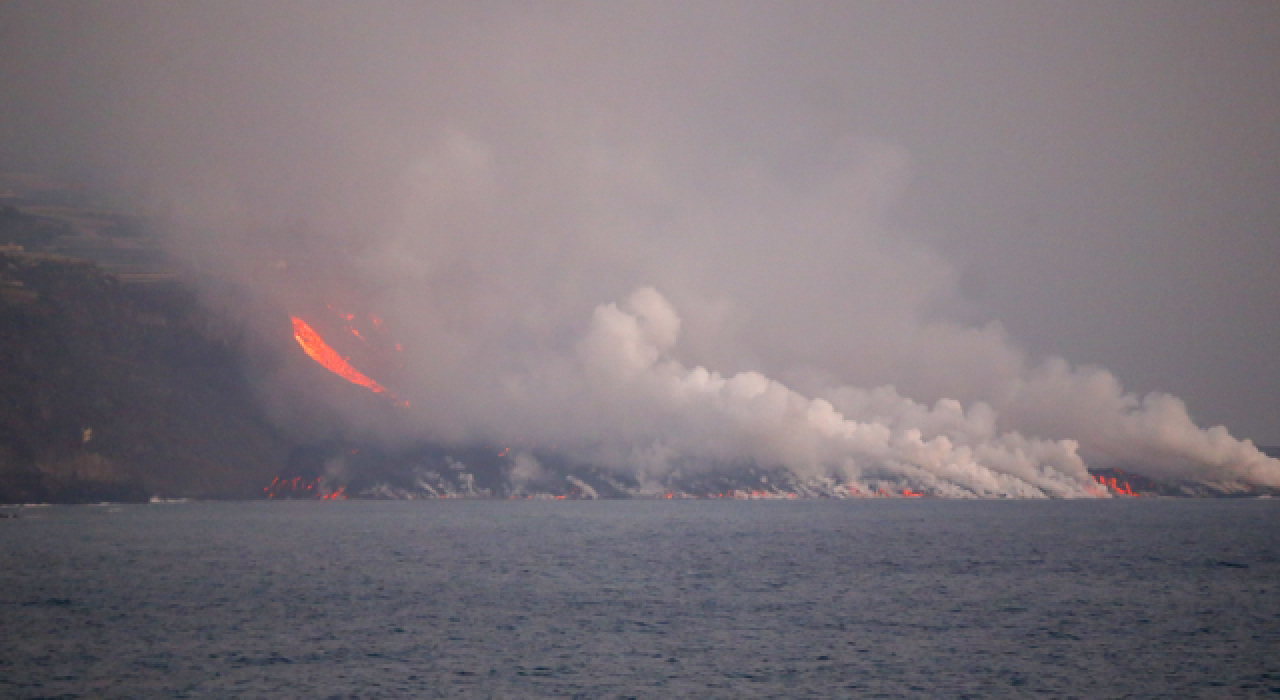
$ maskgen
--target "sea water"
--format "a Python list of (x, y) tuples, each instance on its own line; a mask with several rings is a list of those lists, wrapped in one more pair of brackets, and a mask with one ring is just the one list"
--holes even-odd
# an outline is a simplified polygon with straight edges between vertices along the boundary
[(27, 509), (19, 519), (0, 520), (0, 697), (727, 697), (1224, 697), (1280, 694), (1280, 501), (1115, 500), (1100, 502), (873, 500), (788, 502), (511, 502), (493, 501), (197, 503)]

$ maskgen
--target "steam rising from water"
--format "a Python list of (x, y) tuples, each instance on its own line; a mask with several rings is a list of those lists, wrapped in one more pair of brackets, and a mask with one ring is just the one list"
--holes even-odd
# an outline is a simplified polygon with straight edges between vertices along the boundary
[(644, 287), (632, 294), (622, 308), (612, 304), (596, 308), (592, 328), (582, 347), (584, 365), (600, 394), (628, 404), (622, 413), (659, 414), (667, 421), (655, 435), (639, 431), (625, 440), (643, 448), (628, 455), (635, 467), (662, 470), (671, 459), (784, 465), (801, 477), (832, 477), (865, 485), (868, 477), (897, 478), (940, 495), (957, 496), (1079, 497), (1095, 493), (1074, 441), (1047, 442), (1011, 433), (995, 435), (994, 413), (982, 403), (967, 411), (954, 400), (940, 400), (932, 410), (883, 391), (878, 398), (888, 417), (859, 409), (872, 395), (851, 388), (832, 391), (854, 418), (841, 414), (830, 400), (806, 397), (755, 371), (725, 377), (701, 367), (688, 369), (668, 355), (677, 341), (680, 319), (659, 292)]
[[(589, 333), (580, 348), (583, 365), (596, 396), (604, 397), (616, 415), (660, 415), (664, 419), (656, 430), (621, 428), (619, 438), (630, 450), (603, 454), (602, 459), (641, 470), (668, 471), (674, 462), (745, 463), (785, 466), (803, 478), (834, 478), (840, 483), (854, 482), (867, 492), (869, 479), (888, 479), (943, 496), (1083, 497), (1101, 495), (1090, 480), (1076, 440), (1027, 437), (1013, 429), (999, 433), (997, 412), (987, 403), (977, 402), (967, 408), (951, 398), (937, 401), (932, 408), (899, 396), (891, 386), (871, 391), (847, 387), (828, 388), (825, 398), (808, 398), (759, 373), (748, 371), (725, 377), (701, 367), (689, 369), (671, 357), (681, 326), (676, 312), (655, 289), (641, 287), (623, 304), (597, 307)], [(1105, 461), (1139, 467), (1151, 476), (1280, 485), (1280, 466), (1246, 442), (1234, 441), (1223, 427), (1202, 431), (1190, 421), (1180, 400), (1156, 393), (1141, 402), (1122, 393), (1118, 383), (1105, 371), (1073, 372), (1063, 361), (1056, 360), (1012, 383), (1005, 405), (1029, 418), (1002, 422), (1013, 427), (1042, 421), (1062, 432), (1077, 431), (1088, 449)]]

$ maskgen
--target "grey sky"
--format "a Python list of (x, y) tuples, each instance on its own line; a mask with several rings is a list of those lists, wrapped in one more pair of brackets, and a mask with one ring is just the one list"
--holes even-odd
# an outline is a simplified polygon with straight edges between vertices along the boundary
[[(1130, 392), (1164, 391), (1182, 397), (1200, 426), (1221, 425), (1260, 444), (1280, 444), (1280, 270), (1280, 5), (1273, 2), (1018, 2), (601, 4), (467, 3), (445, 8), (408, 4), (144, 4), (6, 3), (0, 18), (0, 168), (65, 172), (137, 191), (175, 218), (179, 249), (242, 281), (255, 278), (244, 262), (304, 242), (332, 277), (350, 278), (368, 303), (399, 310), (409, 338), (438, 351), (422, 363), (471, 363), (475, 373), (535, 361), (512, 349), (526, 342), (550, 353), (581, 331), (593, 309), (651, 283), (680, 310), (683, 360), (731, 372), (757, 369), (810, 393), (830, 384), (894, 385), (926, 404), (943, 397), (996, 402), (1009, 378), (1049, 356), (1110, 369)], [(313, 280), (260, 284), (257, 293), (281, 308), (318, 293)], [(429, 249), (449, 271), (407, 270)], [(533, 331), (504, 338), (493, 318)], [(450, 393), (427, 371), (420, 383)], [(537, 299), (516, 312), (513, 299)]]

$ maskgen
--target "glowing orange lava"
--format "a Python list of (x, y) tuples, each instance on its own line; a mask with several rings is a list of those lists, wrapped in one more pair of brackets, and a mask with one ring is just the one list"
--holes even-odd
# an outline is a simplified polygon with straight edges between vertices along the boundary
[(334, 491), (329, 491), (323, 484), (323, 479), (317, 478), (306, 482), (300, 477), (295, 477), (291, 479), (283, 479), (275, 478), (263, 491), (268, 499), (307, 499), (334, 500), (346, 500), (345, 487), (341, 487)]
[(389, 393), (385, 388), (353, 367), (331, 347), (304, 321), (297, 317), (292, 317), (295, 338), (306, 354), (327, 369), (350, 382), (367, 388), (376, 393)]
[(1114, 477), (1098, 476), (1094, 475), (1093, 478), (1097, 483), (1109, 488), (1117, 494), (1132, 497), (1139, 497), (1139, 494), (1133, 491), (1131, 485), (1126, 481), (1121, 481)]

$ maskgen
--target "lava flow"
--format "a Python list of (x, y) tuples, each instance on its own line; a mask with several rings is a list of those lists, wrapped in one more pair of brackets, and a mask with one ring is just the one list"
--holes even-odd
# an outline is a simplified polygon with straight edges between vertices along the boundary
[[(306, 322), (295, 316), (292, 320), (295, 338), (306, 354), (328, 370), (354, 384), (365, 387), (378, 394), (385, 394), (393, 399), (397, 398), (384, 387), (358, 370), (323, 340), (321, 336)], [(397, 400), (398, 405), (408, 406), (408, 402)]]
[(275, 478), (263, 491), (268, 499), (308, 499), (331, 500), (346, 500), (345, 487), (341, 487), (331, 492), (324, 484), (321, 478), (307, 480), (300, 477), (294, 477), (290, 479)]
[(1133, 491), (1131, 486), (1127, 480), (1118, 479), (1115, 477), (1110, 477), (1098, 475), (1094, 475), (1093, 479), (1098, 483), (1109, 488), (1118, 495), (1137, 497), (1140, 495)]

